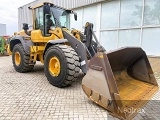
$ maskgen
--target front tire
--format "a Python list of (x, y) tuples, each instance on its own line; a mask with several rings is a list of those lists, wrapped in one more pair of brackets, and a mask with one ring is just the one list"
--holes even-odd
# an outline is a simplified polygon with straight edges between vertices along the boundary
[(23, 48), (22, 44), (18, 43), (20, 44), (16, 44), (13, 49), (12, 58), (13, 65), (16, 71), (22, 73), (31, 71), (34, 67), (34, 65), (29, 65), (30, 56), (27, 54), (25, 52)]
[(77, 54), (74, 49), (69, 46), (65, 45), (56, 45), (52, 46), (46, 51), (44, 61), (44, 71), (47, 78), (51, 84), (57, 87), (64, 87), (68, 86), (77, 79), (77, 78), (79, 74), (80, 68), (79, 69), (80, 64), (79, 62), (79, 58)]

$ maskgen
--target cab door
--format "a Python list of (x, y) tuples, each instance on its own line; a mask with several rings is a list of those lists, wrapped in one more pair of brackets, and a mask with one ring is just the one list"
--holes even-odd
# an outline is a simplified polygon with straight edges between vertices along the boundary
[(44, 40), (44, 36), (43, 38), (45, 29), (44, 19), (43, 6), (36, 8), (33, 10), (34, 12), (33, 16), (34, 30), (32, 30), (31, 34), (31, 38), (33, 42), (43, 42)]

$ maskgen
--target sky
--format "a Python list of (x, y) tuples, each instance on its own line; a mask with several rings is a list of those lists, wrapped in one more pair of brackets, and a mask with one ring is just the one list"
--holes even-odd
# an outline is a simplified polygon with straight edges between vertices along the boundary
[(24, 5), (33, 1), (36, 1), (34, 0), (1, 0), (0, 3), (0, 23), (5, 24), (6, 24), (7, 31), (6, 29), (7, 36), (8, 35), (13, 35), (13, 33), (18, 31), (18, 8)]

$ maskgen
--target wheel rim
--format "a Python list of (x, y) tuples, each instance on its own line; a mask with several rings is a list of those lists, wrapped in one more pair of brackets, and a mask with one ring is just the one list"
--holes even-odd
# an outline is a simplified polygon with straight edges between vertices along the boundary
[(60, 73), (60, 62), (58, 58), (56, 57), (52, 57), (49, 62), (49, 70), (51, 74), (55, 77), (57, 77)]
[(16, 52), (15, 55), (15, 63), (18, 67), (20, 65), (21, 61), (21, 57), (19, 52)]

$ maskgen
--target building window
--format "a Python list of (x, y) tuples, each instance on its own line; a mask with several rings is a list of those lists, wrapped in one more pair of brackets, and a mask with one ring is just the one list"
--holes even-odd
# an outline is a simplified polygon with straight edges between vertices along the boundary
[(119, 33), (119, 38), (118, 47), (121, 48), (119, 47), (130, 46), (140, 46), (140, 31), (142, 30), (138, 29), (133, 29), (129, 30), (120, 30)]
[(101, 24), (100, 31), (100, 43), (105, 47), (107, 51), (116, 49), (117, 48), (128, 46), (132, 46), (141, 47), (146, 51), (147, 55), (160, 56), (160, 49), (158, 49), (160, 42), (159, 38), (160, 30), (160, 0), (113, 0), (113, 1), (101, 3), (101, 21), (100, 26)]
[(117, 31), (105, 31), (100, 33), (102, 34), (99, 36), (101, 36), (100, 43), (102, 46), (103, 44), (103, 48), (104, 46), (107, 51), (113, 50), (117, 48)]
[(85, 26), (86, 22), (90, 22), (94, 24), (94, 28), (93, 26), (94, 31), (96, 31), (97, 17), (97, 6), (95, 5), (93, 6), (88, 6), (84, 8), (75, 9), (74, 12), (76, 12), (78, 17), (77, 16), (77, 21), (74, 20), (73, 17), (74, 19), (73, 15), (70, 15), (70, 28), (74, 28), (82, 31), (84, 30), (83, 27)]
[(160, 56), (160, 46), (159, 48), (160, 42), (160, 28), (145, 28), (144, 30), (143, 28), (142, 41), (142, 47), (148, 55), (151, 55)]
[(144, 25), (160, 25), (160, 0), (145, 0), (145, 4), (144, 15)]
[(93, 6), (86, 7), (84, 8), (83, 17), (83, 26), (84, 26), (86, 22), (90, 22), (94, 24), (93, 30), (96, 30), (97, 16), (97, 6), (95, 5)]
[(116, 28), (118, 28), (118, 24), (119, 10), (119, 2), (115, 1), (113, 1), (111, 2), (104, 3), (102, 4), (101, 15), (101, 29)]
[[(81, 8), (76, 11), (79, 14), (78, 17), (79, 22), (75, 23), (72, 22), (71, 26), (77, 26), (74, 28), (78, 28), (83, 31), (82, 26), (84, 26), (86, 22), (92, 22), (94, 25), (94, 31), (97, 31), (96, 32), (99, 37), (100, 43), (104, 46), (107, 51), (114, 50), (121, 47), (132, 46), (137, 47), (141, 47), (146, 51), (147, 55), (160, 56), (160, 49), (158, 49), (160, 42), (159, 38), (160, 30), (160, 0), (113, 0), (109, 1), (104, 1), (104, 2), (89, 6)], [(101, 16), (98, 19), (97, 16)]]
[(82, 26), (85, 26), (83, 25), (82, 24), (83, 10), (83, 8), (79, 8), (81, 9), (76, 9), (73, 11), (77, 13), (77, 21), (75, 21), (74, 16), (74, 14), (70, 14), (70, 28), (74, 28), (80, 30), (82, 30)]
[(132, 27), (139, 26), (141, 25), (142, 17), (142, 0), (121, 0), (121, 5), (120, 20), (120, 26), (121, 28), (128, 27)]

